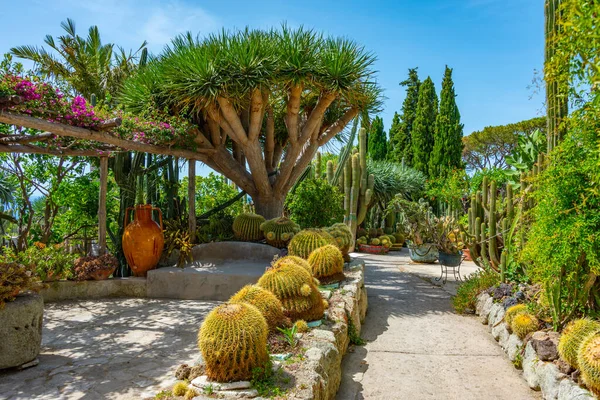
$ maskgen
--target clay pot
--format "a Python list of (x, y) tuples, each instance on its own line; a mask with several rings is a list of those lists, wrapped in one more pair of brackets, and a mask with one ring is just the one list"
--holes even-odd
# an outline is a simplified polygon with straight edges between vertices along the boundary
[[(122, 239), (122, 243), (123, 251), (127, 261), (135, 276), (140, 276), (145, 277), (148, 270), (154, 269), (160, 260), (164, 245), (164, 240), (162, 218), (162, 213), (159, 209), (150, 205), (137, 205), (135, 208), (131, 207), (126, 210), (125, 223), (127, 223), (129, 210), (134, 208), (135, 212), (134, 220), (126, 226)], [(158, 210), (160, 225), (152, 220), (152, 210)]]
[(89, 277), (93, 279), (94, 280), (105, 280), (115, 271), (116, 267), (114, 268), (99, 270), (95, 271), (89, 274)]

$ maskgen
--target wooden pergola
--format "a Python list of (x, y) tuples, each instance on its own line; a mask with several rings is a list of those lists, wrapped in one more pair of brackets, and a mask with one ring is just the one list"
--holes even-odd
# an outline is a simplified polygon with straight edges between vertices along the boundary
[[(134, 151), (162, 155), (171, 155), (188, 160), (188, 228), (192, 242), (195, 238), (196, 225), (195, 206), (195, 191), (196, 161), (201, 161), (202, 152), (155, 145), (123, 139), (110, 132), (121, 124), (121, 119), (115, 118), (101, 122), (95, 129), (90, 129), (54, 122), (7, 110), (7, 108), (20, 103), (20, 98), (15, 96), (0, 97), (0, 123), (18, 126), (37, 130), (43, 133), (33, 135), (25, 134), (8, 134), (0, 135), (0, 153), (41, 154), (62, 157), (74, 156), (87, 157), (100, 157), (100, 179), (98, 221), (98, 243), (101, 254), (105, 254), (107, 233), (107, 218), (106, 207), (108, 168), (108, 158), (111, 153), (122, 151)], [(70, 137), (79, 140), (91, 141), (99, 143), (94, 149), (78, 149), (74, 142), (68, 146), (51, 148), (42, 145), (57, 136)]]

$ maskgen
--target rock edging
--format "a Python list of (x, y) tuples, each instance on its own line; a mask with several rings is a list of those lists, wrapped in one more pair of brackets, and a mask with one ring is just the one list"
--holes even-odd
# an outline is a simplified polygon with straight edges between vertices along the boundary
[(541, 391), (545, 400), (591, 400), (596, 399), (588, 390), (580, 386), (567, 375), (561, 372), (556, 364), (550, 360), (557, 358), (554, 353), (555, 347), (548, 343), (558, 340), (558, 334), (551, 332), (535, 332), (525, 343), (514, 334), (509, 332), (503, 319), (505, 312), (502, 304), (494, 303), (493, 298), (485, 292), (479, 295), (477, 299), (476, 313), (482, 323), (488, 325), (493, 337), (499, 344), (513, 363), (521, 363), (523, 371), (523, 376), (530, 388), (537, 391)]

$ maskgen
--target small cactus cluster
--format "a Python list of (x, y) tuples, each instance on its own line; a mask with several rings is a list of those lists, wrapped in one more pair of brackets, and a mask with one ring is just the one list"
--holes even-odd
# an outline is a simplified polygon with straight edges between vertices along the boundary
[(587, 337), (596, 333), (600, 332), (600, 322), (585, 318), (572, 321), (564, 329), (560, 338), (558, 346), (558, 351), (561, 358), (574, 368), (578, 368), (578, 353), (581, 345)]
[(218, 382), (226, 382), (251, 379), (253, 370), (257, 368), (263, 368), (269, 363), (269, 356), (267, 350), (268, 327), (265, 318), (257, 308), (247, 303), (229, 303), (218, 306), (209, 313), (202, 324), (198, 336), (198, 344), (206, 364), (206, 374), (209, 379)]
[(265, 221), (260, 226), (260, 228), (263, 233), (266, 240), (269, 245), (279, 248), (285, 248), (294, 236), (294, 235), (300, 231), (300, 226), (286, 217), (281, 217)]
[(230, 298), (229, 303), (239, 303), (241, 302), (250, 304), (256, 307), (262, 314), (265, 318), (270, 332), (276, 331), (278, 327), (290, 326), (290, 321), (283, 315), (283, 306), (277, 297), (269, 291), (256, 285), (246, 285)]
[(233, 230), (236, 239), (243, 241), (259, 241), (263, 239), (263, 231), (261, 230), (261, 226), (265, 221), (264, 217), (256, 214), (248, 213), (242, 213), (235, 218), (233, 224)]
[(515, 305), (510, 307), (506, 310), (504, 318), (506, 324), (510, 329), (514, 319), (517, 315), (522, 314), (527, 312), (527, 308), (525, 304), (517, 304)]
[(343, 269), (344, 263), (343, 255), (339, 248), (333, 245), (326, 245), (315, 250), (308, 256), (308, 264), (310, 265), (313, 276), (323, 283), (327, 283), (335, 281), (339, 281), (344, 279)]
[(337, 246), (341, 251), (345, 261), (350, 261), (349, 253), (352, 243), (352, 234), (349, 228), (346, 224), (341, 223), (337, 223), (324, 230), (331, 235), (335, 240)]
[(536, 317), (528, 313), (524, 312), (517, 315), (512, 319), (511, 326), (512, 331), (521, 339), (524, 339), (527, 335), (536, 331), (539, 326), (539, 322)]
[(301, 231), (293, 237), (288, 246), (288, 251), (290, 255), (292, 255), (307, 259), (311, 252), (320, 247), (330, 244), (336, 244), (335, 239), (328, 233), (320, 229), (306, 229)]
[(323, 317), (324, 309), (324, 305), (322, 297), (310, 272), (305, 269), (292, 260), (285, 257), (277, 261), (275, 265), (266, 271), (258, 281), (259, 286), (272, 292), (282, 303), (284, 310), (284, 314), (293, 321), (301, 319), (308, 321), (318, 320)]

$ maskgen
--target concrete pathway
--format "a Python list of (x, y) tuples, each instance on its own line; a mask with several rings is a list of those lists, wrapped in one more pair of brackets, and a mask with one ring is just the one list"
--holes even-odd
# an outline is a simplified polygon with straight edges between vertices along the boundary
[[(356, 254), (366, 260), (366, 282), (369, 300), (369, 308), (361, 336), (369, 342), (363, 347), (355, 347), (354, 352), (346, 355), (343, 362), (343, 377), (337, 400), (378, 399), (405, 399), (409, 400), (432, 399), (457, 399), (464, 400), (495, 399), (520, 400), (541, 398), (538, 393), (531, 391), (488, 331), (488, 327), (481, 324), (476, 318), (453, 314), (450, 299), (457, 286), (452, 277), (443, 287), (433, 285), (431, 281), (440, 274), (438, 265), (427, 266), (411, 263), (406, 250), (382, 256)], [(465, 272), (469, 273), (477, 269), (473, 264), (467, 264)]]
[(19, 372), (0, 372), (0, 399), (4, 400), (113, 399), (117, 400), (151, 398), (157, 393), (175, 382), (174, 369), (181, 363), (191, 363), (197, 358), (196, 335), (201, 322), (207, 313), (218, 303), (201, 301), (144, 299), (108, 299), (104, 300), (52, 303), (45, 305), (42, 348), (38, 366)]

